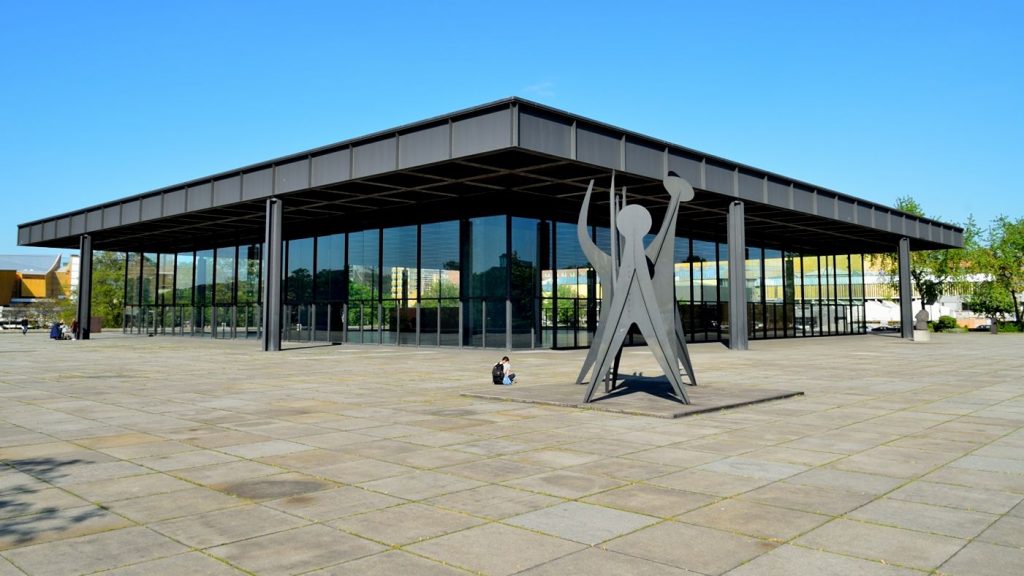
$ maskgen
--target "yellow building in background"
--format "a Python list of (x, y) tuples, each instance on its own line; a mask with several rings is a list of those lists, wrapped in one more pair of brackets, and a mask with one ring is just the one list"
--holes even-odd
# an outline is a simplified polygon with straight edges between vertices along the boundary
[(67, 257), (59, 255), (0, 255), (0, 306), (9, 306), (30, 305), (40, 300), (56, 300), (70, 297), (73, 287), (77, 285), (78, 265), (78, 255)]

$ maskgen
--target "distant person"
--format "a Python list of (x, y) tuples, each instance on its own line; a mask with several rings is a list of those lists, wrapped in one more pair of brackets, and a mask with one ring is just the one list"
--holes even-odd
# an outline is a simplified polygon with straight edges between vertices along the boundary
[(29, 326), (29, 322), (28, 322), (27, 318), (22, 318), (21, 322), (20, 322), (23, 335), (27, 334)]
[(72, 339), (77, 339), (79, 335), (78, 330), (79, 324), (77, 318), (74, 318), (71, 323), (70, 328)]
[(515, 381), (516, 375), (512, 369), (510, 362), (509, 356), (503, 356), (501, 362), (503, 369), (503, 374), (502, 385), (510, 385)]

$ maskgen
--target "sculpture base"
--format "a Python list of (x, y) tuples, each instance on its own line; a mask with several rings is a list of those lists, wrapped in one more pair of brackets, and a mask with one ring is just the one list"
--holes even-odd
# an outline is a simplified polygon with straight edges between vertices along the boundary
[(926, 342), (930, 341), (930, 334), (928, 330), (916, 330), (916, 328), (913, 332), (913, 341), (918, 342)]
[(546, 384), (531, 386), (503, 386), (479, 392), (465, 392), (462, 396), (477, 398), (568, 407), (583, 409), (666, 418), (676, 418), (801, 395), (802, 391), (762, 388), (740, 388), (732, 386), (689, 386), (685, 388), (691, 404), (683, 404), (671, 394), (671, 388), (664, 376), (657, 378), (628, 378), (615, 390), (588, 403), (581, 402), (585, 386), (571, 384)]

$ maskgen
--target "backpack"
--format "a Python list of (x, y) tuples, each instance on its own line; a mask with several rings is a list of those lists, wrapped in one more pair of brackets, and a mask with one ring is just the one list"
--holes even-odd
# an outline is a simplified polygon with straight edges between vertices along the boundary
[(504, 376), (504, 365), (499, 362), (492, 367), (492, 384), (502, 384)]

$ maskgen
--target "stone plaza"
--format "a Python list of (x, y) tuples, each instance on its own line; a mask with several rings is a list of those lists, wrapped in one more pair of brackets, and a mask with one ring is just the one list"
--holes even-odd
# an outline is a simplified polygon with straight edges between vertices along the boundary
[[(690, 347), (698, 382), (710, 390), (793, 389), (804, 395), (674, 419), (470, 397), (466, 393), (490, 392), (489, 369), (504, 351), (359, 345), (288, 346), (280, 353), (261, 353), (256, 342), (99, 334), (87, 341), (52, 341), (43, 334), (0, 333), (0, 576), (88, 574), (208, 574), (641, 575), (1010, 575), (1024, 572), (1024, 335), (936, 334), (926, 344), (880, 335), (753, 341), (748, 351), (732, 351), (715, 342)], [(520, 389), (571, 385), (587, 351), (517, 350), (511, 354)], [(620, 372), (658, 374), (656, 362), (645, 348), (626, 348)]]

